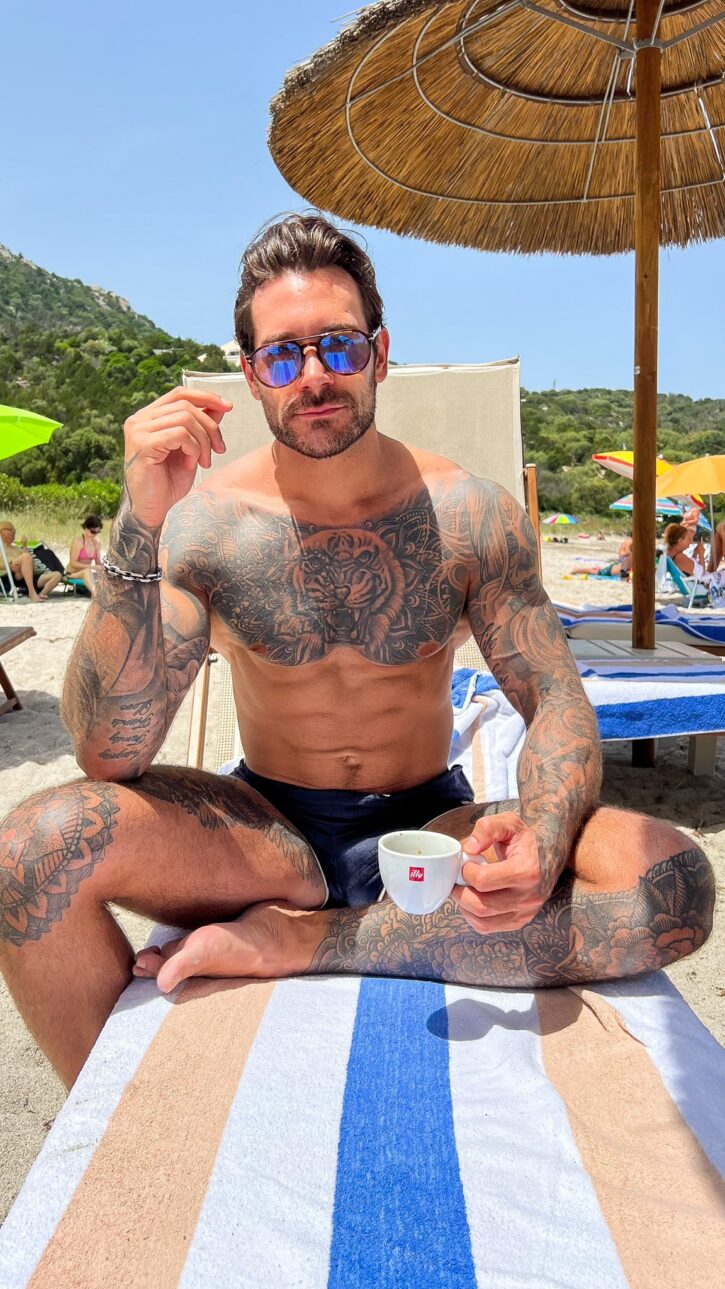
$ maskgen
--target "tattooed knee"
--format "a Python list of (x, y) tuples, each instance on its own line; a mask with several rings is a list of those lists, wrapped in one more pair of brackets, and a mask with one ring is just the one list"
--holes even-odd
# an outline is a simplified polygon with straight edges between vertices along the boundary
[[(671, 857), (670, 862), (675, 879), (679, 878), (687, 893), (683, 899), (683, 914), (685, 922), (699, 933), (699, 945), (708, 938), (712, 930), (716, 895), (716, 884), (713, 868), (703, 850), (688, 838), (682, 837), (688, 847)], [(687, 906), (689, 896), (689, 910)]]
[(103, 858), (117, 823), (119, 808), (115, 785), (82, 780), (35, 796), (11, 812), (4, 824), (0, 844), (0, 939), (20, 946), (29, 941), (38, 939), (61, 919), (83, 880), (88, 877)]

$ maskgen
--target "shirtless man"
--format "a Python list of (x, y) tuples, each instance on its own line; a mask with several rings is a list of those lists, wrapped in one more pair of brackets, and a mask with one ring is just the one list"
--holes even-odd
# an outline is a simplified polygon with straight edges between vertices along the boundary
[[(177, 388), (126, 422), (125, 492), (99, 583), (68, 669), (62, 709), (86, 778), (33, 798), (9, 816), (3, 834), (1, 964), (31, 1032), (70, 1085), (132, 972), (156, 978), (165, 992), (189, 975), (274, 977), (322, 972), (400, 975), (483, 985), (537, 988), (648, 972), (692, 952), (709, 934), (714, 896), (712, 873), (699, 847), (665, 823), (596, 805), (602, 769), (595, 721), (556, 615), (538, 580), (535, 538), (523, 511), (506, 492), (447, 461), (379, 435), (374, 424), (376, 386), (386, 377), (389, 342), (371, 263), (356, 244), (319, 217), (293, 217), (268, 230), (246, 251), (235, 316), (245, 376), (273, 432), (269, 446), (230, 463), (194, 491), (194, 472), (224, 450), (221, 424), (230, 404), (210, 395)], [(446, 770), (452, 727), (450, 684), (454, 648), (470, 631), (529, 730), (518, 768), (520, 802), (478, 805), (460, 769)], [(231, 664), (246, 762), (229, 778), (187, 769), (149, 767), (211, 643)], [(438, 827), (465, 840), (465, 882), (436, 914), (413, 919), (379, 896), (376, 838), (391, 828), (421, 826), (435, 819)], [(171, 950), (134, 953), (107, 907), (109, 902), (192, 931)], [(496, 841), (502, 860), (480, 863)]]

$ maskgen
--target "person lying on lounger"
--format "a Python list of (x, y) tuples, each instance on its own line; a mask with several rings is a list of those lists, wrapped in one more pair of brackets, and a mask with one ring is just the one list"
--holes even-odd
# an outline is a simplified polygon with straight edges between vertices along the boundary
[[(556, 614), (539, 580), (535, 536), (524, 511), (498, 484), (471, 475), (449, 460), (381, 435), (375, 425), (376, 390), (387, 374), (389, 339), (371, 262), (356, 241), (317, 215), (290, 217), (264, 230), (245, 252), (234, 320), (246, 379), (270, 426), (270, 444), (227, 464), (206, 483), (193, 489), (195, 472), (225, 450), (222, 421), (232, 405), (209, 392), (174, 389), (130, 417), (125, 426), (125, 491), (100, 575), (67, 673), (62, 710), (86, 778), (35, 796), (11, 813), (4, 828), (1, 962), (7, 982), (36, 1039), (71, 1084), (133, 970), (166, 992), (189, 975), (274, 977), (323, 972), (406, 976), (500, 987), (546, 987), (636, 975), (679, 959), (701, 945), (711, 930), (713, 875), (701, 848), (666, 822), (598, 805), (602, 763), (596, 721)], [(453, 724), (450, 689), (454, 650), (472, 632), (502, 689), (529, 726), (518, 766), (519, 801), (478, 804), (459, 766), (446, 766)], [(230, 661), (245, 758), (230, 777), (152, 763), (211, 645)], [(377, 838), (388, 830), (430, 824), (463, 840), (465, 881), (436, 913), (416, 919), (384, 899), (377, 864)], [(108, 908), (111, 902), (190, 931), (171, 948), (135, 954)]]
[(585, 576), (617, 577), (628, 581), (631, 577), (633, 538), (629, 535), (622, 539), (618, 549), (618, 559), (606, 563), (576, 564), (569, 572), (569, 577)]

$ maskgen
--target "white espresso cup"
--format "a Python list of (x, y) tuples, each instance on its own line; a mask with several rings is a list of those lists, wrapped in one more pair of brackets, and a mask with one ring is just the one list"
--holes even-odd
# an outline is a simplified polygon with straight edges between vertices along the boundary
[(462, 864), (473, 858), (462, 853), (460, 842), (447, 835), (425, 830), (402, 830), (385, 834), (378, 842), (379, 871), (386, 891), (399, 908), (412, 915), (429, 914), (439, 908), (450, 894), (454, 885), (463, 881), (461, 872)]

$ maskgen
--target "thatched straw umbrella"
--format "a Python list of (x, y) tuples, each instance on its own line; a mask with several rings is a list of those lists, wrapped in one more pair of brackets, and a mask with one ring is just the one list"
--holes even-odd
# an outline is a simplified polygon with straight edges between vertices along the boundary
[(635, 249), (634, 568), (633, 645), (648, 649), (654, 646), (654, 586), (658, 272), (658, 247), (725, 236), (725, 4), (720, 0), (385, 0), (369, 7), (329, 45), (289, 73), (272, 106), (270, 151), (289, 184), (309, 201), (346, 219), (435, 241), (495, 251), (607, 254)]

